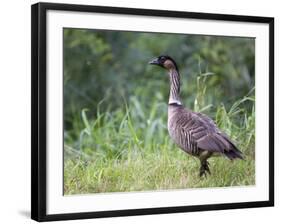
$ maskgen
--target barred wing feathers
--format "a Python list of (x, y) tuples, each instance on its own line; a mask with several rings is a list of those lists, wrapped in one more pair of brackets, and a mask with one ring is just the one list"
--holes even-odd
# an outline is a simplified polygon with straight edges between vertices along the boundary
[(234, 143), (230, 140), (228, 136), (220, 131), (212, 119), (203, 114), (195, 112), (190, 111), (182, 107), (177, 107), (173, 112), (171, 119), (169, 130), (170, 134), (177, 144), (181, 146), (187, 153), (195, 154), (203, 150), (226, 155), (230, 160), (237, 158), (243, 159), (241, 151), (238, 150)]

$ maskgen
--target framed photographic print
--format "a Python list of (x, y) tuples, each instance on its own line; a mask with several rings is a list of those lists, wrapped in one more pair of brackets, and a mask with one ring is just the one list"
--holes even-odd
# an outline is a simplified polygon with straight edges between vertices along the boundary
[(274, 18), (143, 9), (45, 3), (39, 3), (32, 6), (32, 198), (32, 220), (44, 221), (122, 216), (259, 207), (274, 205)]

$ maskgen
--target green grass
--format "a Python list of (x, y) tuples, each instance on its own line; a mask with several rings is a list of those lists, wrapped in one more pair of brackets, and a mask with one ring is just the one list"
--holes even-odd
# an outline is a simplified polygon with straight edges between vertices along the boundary
[[(106, 192), (116, 192), (173, 189), (195, 188), (202, 187), (217, 187), (251, 185), (255, 185), (255, 102), (252, 89), (244, 98), (236, 100), (230, 108), (226, 108), (224, 104), (218, 105), (206, 105), (205, 101), (206, 89), (206, 80), (212, 73), (198, 75), (197, 80), (197, 93), (193, 104), (194, 110), (204, 112), (213, 118), (221, 129), (225, 132), (236, 142), (239, 149), (243, 152), (245, 160), (239, 160), (231, 161), (223, 157), (209, 158), (211, 175), (203, 178), (199, 178), (199, 161), (180, 150), (172, 141), (168, 135), (166, 126), (167, 114), (167, 106), (161, 94), (156, 94), (152, 97), (150, 102), (142, 102), (140, 98), (133, 96), (117, 109), (112, 109), (106, 99), (99, 104), (95, 116), (90, 119), (88, 115), (90, 111), (85, 108), (73, 121), (73, 129), (65, 132), (64, 159), (64, 194), (76, 194)], [(102, 104), (107, 105), (107, 109), (100, 110)]]
[(222, 158), (216, 158), (210, 159), (211, 169), (212, 175), (205, 178), (199, 178), (198, 173), (199, 162), (177, 149), (168, 149), (164, 152), (160, 152), (155, 155), (149, 154), (143, 155), (137, 152), (129, 159), (111, 159), (106, 161), (99, 159), (92, 159), (87, 162), (81, 159), (75, 160), (68, 160), (65, 164), (65, 187), (64, 185), (65, 194), (77, 194), (101, 192), (111, 192), (134, 191), (193, 188), (200, 187), (219, 187), (228, 186), (251, 185), (255, 184), (254, 171), (254, 160), (246, 156), (246, 161), (226, 161)]

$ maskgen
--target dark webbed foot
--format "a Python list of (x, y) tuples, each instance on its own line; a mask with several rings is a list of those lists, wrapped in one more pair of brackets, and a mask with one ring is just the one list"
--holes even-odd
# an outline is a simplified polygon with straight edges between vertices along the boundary
[(204, 175), (206, 177), (208, 172), (209, 176), (211, 173), (209, 168), (209, 164), (207, 160), (203, 160), (205, 161), (201, 161), (201, 164), (199, 176), (202, 177)]

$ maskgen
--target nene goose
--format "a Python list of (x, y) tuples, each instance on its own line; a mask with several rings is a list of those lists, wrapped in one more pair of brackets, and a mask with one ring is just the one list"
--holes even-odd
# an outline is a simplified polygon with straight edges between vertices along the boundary
[(200, 159), (201, 164), (199, 176), (210, 174), (209, 164), (207, 160), (212, 156), (224, 155), (231, 160), (238, 158), (243, 160), (242, 152), (238, 150), (234, 143), (230, 140), (228, 136), (219, 130), (214, 121), (207, 116), (201, 113), (195, 112), (183, 107), (179, 96), (180, 90), (180, 76), (176, 62), (170, 56), (160, 56), (148, 62), (151, 64), (160, 66), (168, 70), (170, 81), (170, 91), (168, 107), (168, 132), (175, 143), (183, 150), (187, 153)]

